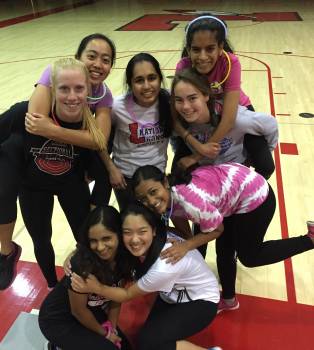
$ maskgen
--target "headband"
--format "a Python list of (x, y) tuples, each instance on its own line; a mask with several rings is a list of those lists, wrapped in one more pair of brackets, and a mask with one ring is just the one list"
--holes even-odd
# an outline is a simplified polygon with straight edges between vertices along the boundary
[(225, 37), (227, 37), (227, 32), (228, 34), (227, 28), (223, 21), (216, 17), (207, 15), (205, 15), (196, 18), (189, 22), (188, 27), (187, 25), (185, 32), (186, 30), (186, 35), (187, 35), (191, 25), (195, 22), (202, 19), (211, 19), (215, 20), (221, 24), (223, 26), (225, 34)]

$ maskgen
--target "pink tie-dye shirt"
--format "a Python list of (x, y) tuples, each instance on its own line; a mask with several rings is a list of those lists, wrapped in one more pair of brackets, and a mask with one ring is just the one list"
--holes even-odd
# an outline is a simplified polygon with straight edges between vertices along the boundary
[(172, 216), (185, 218), (199, 224), (202, 232), (210, 232), (216, 229), (222, 223), (223, 218), (231, 215), (250, 212), (261, 205), (267, 197), (269, 189), (267, 181), (259, 174), (240, 164), (234, 163), (200, 167), (192, 172), (192, 180), (188, 185), (184, 184), (177, 185), (172, 187), (173, 207)]

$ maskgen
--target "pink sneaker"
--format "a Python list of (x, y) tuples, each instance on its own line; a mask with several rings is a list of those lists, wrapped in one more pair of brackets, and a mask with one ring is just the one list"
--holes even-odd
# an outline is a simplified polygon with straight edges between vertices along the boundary
[(228, 305), (222, 297), (221, 296), (218, 306), (217, 314), (218, 314), (223, 311), (230, 311), (238, 309), (240, 305), (238, 300), (235, 296), (234, 302), (230, 304), (228, 302)]

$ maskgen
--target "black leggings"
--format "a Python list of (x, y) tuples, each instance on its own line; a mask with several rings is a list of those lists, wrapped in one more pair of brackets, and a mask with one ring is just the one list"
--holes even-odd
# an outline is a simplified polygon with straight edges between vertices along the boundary
[(0, 150), (0, 224), (7, 224), (12, 222), (16, 220), (17, 214), (17, 198), (21, 182), (20, 173), (16, 168), (10, 161), (6, 156), (2, 155)]
[(303, 252), (313, 249), (314, 247), (313, 243), (308, 236), (302, 236), (285, 239), (272, 240), (263, 242), (265, 234), (274, 214), (276, 204), (276, 200), (272, 189), (269, 186), (269, 194), (264, 203), (254, 210), (248, 213), (240, 214), (235, 214), (225, 218), (223, 222), (224, 226), (224, 232), (216, 241), (217, 267), (220, 280), (222, 287), (222, 296), (227, 299), (234, 297), (235, 293), (236, 267), (236, 255), (242, 264), (247, 267), (256, 267), (276, 263)]
[(165, 302), (158, 296), (152, 308), (148, 317), (140, 331), (138, 339), (138, 350), (176, 350), (176, 341), (184, 340), (200, 331), (209, 325), (215, 317), (217, 312), (217, 304), (209, 301), (199, 300), (183, 303), (170, 304)]
[(261, 175), (266, 179), (269, 179), (275, 169), (275, 166), (273, 158), (268, 146), (267, 142), (264, 136), (258, 136), (249, 134), (245, 134), (243, 144), (248, 153), (248, 157), (249, 165), (252, 165), (255, 169), (255, 171)]
[[(52, 343), (62, 348), (62, 350), (84, 350), (88, 349), (95, 350), (117, 350), (118, 348), (109, 340), (103, 336), (98, 334), (95, 332), (86, 328), (83, 325), (73, 318), (73, 321), (69, 321), (68, 323), (63, 322), (58, 325), (57, 321), (50, 324), (41, 321), (39, 316), (39, 325), (42, 332), (47, 339)], [(132, 349), (127, 339), (120, 329), (118, 329), (118, 335), (122, 338), (121, 345), (121, 350), (130, 350)]]
[[(109, 174), (103, 162), (97, 152), (91, 152), (91, 154), (87, 167), (88, 176), (95, 180), (94, 187), (91, 194), (91, 204), (98, 206), (108, 205), (110, 200), (112, 189), (111, 182), (110, 184)], [(114, 135), (114, 128), (112, 127), (110, 135), (108, 142), (107, 149), (109, 154), (111, 153)]]
[(90, 205), (90, 195), (88, 186), (84, 181), (73, 179), (74, 180), (59, 187), (56, 192), (44, 191), (40, 191), (36, 189), (26, 187), (22, 187), (19, 197), (21, 211), (25, 225), (32, 239), (34, 246), (34, 251), (37, 261), (42, 272), (47, 281), (49, 287), (53, 287), (57, 282), (57, 278), (55, 268), (55, 256), (53, 247), (51, 242), (52, 232), (52, 227), (51, 223), (54, 200), (54, 194), (56, 195), (73, 233), (76, 240), (79, 238), (79, 231), (89, 211)]
[[(248, 154), (248, 160), (250, 164), (255, 168), (255, 171), (267, 179), (271, 176), (275, 169), (274, 161), (266, 140), (264, 136), (250, 135), (252, 134), (245, 134), (244, 137), (243, 144)], [(175, 153), (172, 164), (171, 173), (175, 170), (177, 166), (177, 162), (183, 157), (190, 155), (192, 152), (183, 141), (180, 137), (174, 138), (175, 146)], [(250, 106), (246, 106), (248, 110), (253, 111), (255, 110), (251, 104)]]
[[(0, 116), (0, 157), (1, 159), (1, 152), (8, 155), (16, 167), (22, 168), (24, 152), (23, 148), (24, 144), (23, 135), (25, 131), (24, 125), (25, 115), (28, 109), (28, 101), (23, 101), (13, 105)], [(109, 204), (112, 188), (109, 179), (108, 172), (102, 161), (96, 151), (90, 151), (89, 156), (83, 161), (85, 162), (84, 166), (88, 174), (95, 182), (91, 197), (91, 203), (97, 206)], [(114, 134), (114, 129), (112, 128), (108, 144), (108, 152), (111, 153)], [(13, 204), (10, 204), (11, 206), (8, 211), (11, 211), (10, 219), (16, 217), (15, 209), (11, 210)], [(12, 182), (17, 179), (16, 178), (12, 179), (4, 180)], [(0, 169), (3, 170), (3, 165), (0, 160)], [(0, 205), (2, 196), (1, 189), (0, 190)], [(1, 219), (2, 214), (0, 214), (0, 224), (3, 220)], [(8, 183), (10, 182), (0, 182), (0, 184)], [(2, 181), (2, 178), (0, 174), (0, 181)], [(4, 191), (8, 191), (8, 189), (4, 189)], [(4, 217), (6, 213), (3, 214)]]
[(89, 160), (87, 166), (86, 164), (88, 177), (96, 181), (95, 182), (91, 195), (90, 203), (97, 206), (109, 205), (112, 188), (110, 183), (109, 176), (108, 172), (104, 164), (100, 158), (97, 152), (90, 152)]
[[(255, 168), (255, 171), (267, 179), (271, 176), (275, 169), (274, 161), (266, 140), (264, 136), (258, 136), (249, 134), (245, 134), (243, 144), (248, 154), (249, 159), (249, 163)], [(177, 163), (181, 158), (192, 154), (191, 150), (187, 146), (180, 137), (177, 137), (175, 143), (176, 141), (176, 149), (171, 168), (171, 172), (174, 172), (177, 166)]]
[(135, 200), (132, 187), (132, 182), (131, 178), (124, 177), (125, 181), (126, 181), (127, 185), (126, 189), (114, 189), (114, 192), (119, 206), (120, 212), (124, 210), (128, 204)]
[[(260, 136), (248, 134), (244, 136), (243, 144), (248, 154), (248, 160), (250, 164), (254, 167), (256, 172), (262, 175), (265, 179), (269, 179), (275, 169), (275, 166), (273, 158), (268, 146), (267, 142), (264, 136)], [(253, 105), (248, 105), (247, 109), (254, 112), (255, 111)]]

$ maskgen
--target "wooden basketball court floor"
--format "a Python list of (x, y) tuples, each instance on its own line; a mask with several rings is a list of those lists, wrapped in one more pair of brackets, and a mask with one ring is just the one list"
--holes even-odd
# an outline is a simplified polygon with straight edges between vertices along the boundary
[[(300, 112), (314, 113), (313, 81), (314, 65), (314, 3), (310, 1), (204, 1), (200, 0), (190, 1), (119, 0), (81, 1), (17, 1), (1, 0), (0, 8), (0, 113), (16, 102), (28, 99), (36, 81), (45, 67), (54, 60), (62, 56), (72, 56), (83, 37), (94, 32), (103, 32), (115, 41), (117, 48), (117, 63), (106, 81), (115, 96), (123, 93), (123, 75), (127, 62), (135, 53), (143, 51), (150, 52), (159, 60), (169, 88), (176, 63), (180, 56), (186, 23), (202, 11), (216, 13), (227, 22), (230, 34), (229, 38), (241, 60), (243, 89), (250, 97), (256, 110), (268, 112), (274, 115), (279, 122), (280, 142), (274, 153), (276, 165), (276, 172), (269, 181), (277, 194), (277, 212), (266, 235), (267, 240), (304, 234), (306, 230), (305, 220), (314, 219), (314, 188), (313, 184), (314, 166), (314, 119), (299, 117)], [(310, 251), (281, 263), (259, 268), (249, 269), (239, 266), (237, 285), (241, 305), (240, 310), (219, 315), (211, 326), (195, 338), (200, 345), (219, 345), (228, 350), (249, 349), (313, 349), (314, 313), (314, 252)], [(0, 293), (0, 342), (20, 312), (38, 308), (47, 291), (45, 283), (36, 265), (31, 241), (19, 216), (14, 234), (14, 240), (23, 246), (23, 250), (18, 275), (13, 285), (6, 291)], [(58, 265), (62, 265), (63, 259), (73, 248), (75, 244), (63, 213), (56, 203), (53, 218), (53, 239)], [(126, 324), (134, 330), (141, 322), (139, 317), (129, 314)], [(206, 260), (215, 271), (215, 252), (211, 243)], [(169, 164), (172, 156), (169, 150)]]

